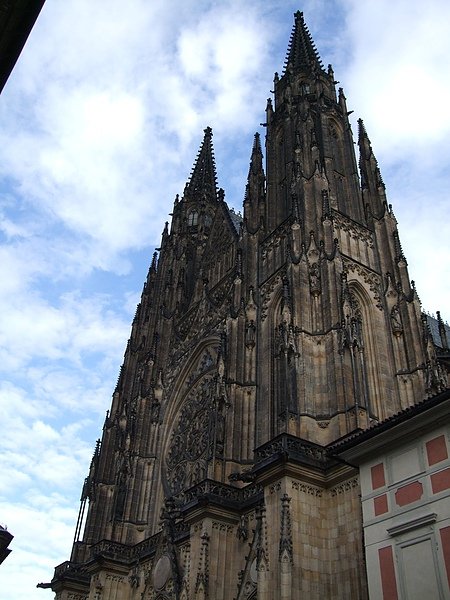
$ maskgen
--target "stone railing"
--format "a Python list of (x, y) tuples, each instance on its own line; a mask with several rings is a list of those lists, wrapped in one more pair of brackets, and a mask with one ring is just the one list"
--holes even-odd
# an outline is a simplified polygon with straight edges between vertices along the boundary
[(65, 561), (56, 567), (54, 571), (54, 575), (53, 580), (62, 579), (66, 577), (70, 577), (79, 580), (88, 582), (90, 578), (90, 575), (82, 570), (82, 565), (77, 564), (70, 561)]
[(154, 554), (161, 536), (161, 532), (159, 532), (154, 535), (148, 538), (137, 544), (130, 549), (130, 557), (133, 561), (141, 558), (145, 556)]
[(192, 502), (197, 502), (203, 500), (215, 502), (227, 505), (231, 508), (241, 508), (243, 504), (253, 500), (257, 501), (262, 493), (262, 489), (259, 485), (252, 484), (242, 488), (239, 488), (215, 481), (207, 479), (187, 490), (182, 494), (181, 499), (184, 508)]
[(313, 462), (322, 468), (326, 468), (331, 464), (331, 460), (326, 448), (288, 434), (281, 434), (272, 440), (255, 449), (255, 457), (258, 462), (266, 460), (283, 454), (295, 460), (305, 460), (309, 462)]
[(121, 543), (109, 540), (102, 540), (90, 547), (90, 552), (92, 559), (101, 556), (107, 558), (120, 561), (128, 561), (130, 558), (130, 552), (132, 547)]

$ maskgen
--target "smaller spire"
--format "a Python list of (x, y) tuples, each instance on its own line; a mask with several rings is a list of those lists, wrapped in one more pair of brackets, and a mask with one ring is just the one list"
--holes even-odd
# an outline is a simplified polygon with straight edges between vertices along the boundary
[(158, 253), (155, 251), (153, 254), (151, 264), (148, 273), (146, 283), (147, 288), (154, 280), (155, 280), (157, 271)]
[(362, 188), (367, 187), (372, 182), (378, 187), (384, 185), (376, 158), (373, 152), (372, 146), (362, 119), (358, 119), (358, 145), (360, 154), (359, 165), (361, 174)]
[(295, 20), (294, 26), (291, 34), (284, 66), (283, 75), (290, 69), (297, 72), (302, 71), (309, 74), (312, 72), (323, 70), (323, 65), (309, 31), (305, 23), (302, 11), (298, 11), (294, 14)]
[(255, 133), (252, 149), (248, 176), (244, 200), (244, 216), (249, 227), (253, 232), (258, 228), (260, 216), (259, 204), (265, 201), (265, 177), (263, 165), (263, 158), (259, 133)]
[(254, 140), (252, 149), (251, 160), (250, 162), (249, 177), (251, 172), (255, 173), (262, 171), (263, 166), (262, 165), (262, 161), (263, 157), (262, 152), (260, 139), (260, 135), (257, 131), (254, 136)]
[(215, 160), (212, 142), (212, 129), (208, 126), (204, 131), (204, 137), (189, 179), (185, 187), (184, 196), (186, 200), (202, 200), (217, 201), (217, 181)]

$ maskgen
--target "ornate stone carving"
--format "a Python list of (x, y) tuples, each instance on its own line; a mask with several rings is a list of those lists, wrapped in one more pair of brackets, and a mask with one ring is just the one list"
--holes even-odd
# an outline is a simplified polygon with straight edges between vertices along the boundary
[(310, 265), (309, 270), (309, 277), (310, 291), (311, 295), (315, 296), (319, 296), (321, 292), (321, 276), (319, 262), (315, 262)]
[(305, 494), (317, 497), (322, 497), (323, 493), (323, 490), (317, 487), (307, 484), (295, 481), (292, 481), (292, 489), (305, 493)]
[(200, 556), (197, 577), (196, 576), (195, 591), (196, 595), (206, 600), (209, 598), (209, 537), (206, 531), (204, 531), (201, 536), (201, 543)]
[(373, 233), (369, 230), (365, 228), (360, 224), (346, 217), (340, 212), (334, 210), (332, 211), (333, 217), (333, 223), (335, 230), (341, 230), (347, 233), (351, 238), (362, 241), (364, 243), (369, 247), (373, 249), (374, 243)]
[(128, 581), (132, 589), (134, 589), (139, 588), (141, 581), (141, 575), (139, 567), (139, 565), (136, 565), (130, 572), (129, 576), (128, 577)]
[(279, 481), (275, 483), (270, 485), (269, 488), (269, 493), (272, 494), (273, 494), (281, 490), (281, 482)]
[(182, 495), (182, 499), (184, 503), (187, 503), (200, 498), (203, 499), (206, 497), (221, 499), (224, 501), (238, 502), (240, 503), (245, 501), (245, 500), (257, 498), (261, 493), (262, 489), (260, 485), (253, 484), (240, 488), (233, 487), (216, 481), (209, 480), (205, 480), (200, 483), (185, 491)]
[(379, 310), (383, 310), (382, 295), (382, 280), (379, 275), (363, 266), (344, 257), (343, 261), (346, 272), (353, 272), (360, 276), (367, 285), (372, 293), (374, 299)]
[(266, 318), (268, 313), (268, 307), (270, 303), (273, 293), (276, 287), (281, 284), (282, 281), (285, 276), (285, 270), (281, 270), (272, 277), (265, 283), (261, 287), (261, 319), (263, 322)]
[(252, 348), (255, 346), (256, 340), (256, 327), (255, 323), (252, 319), (251, 321), (247, 321), (246, 325), (245, 338), (245, 344), (247, 348)]
[(215, 458), (222, 456), (224, 448), (225, 422), (225, 399), (218, 386), (218, 376), (205, 376), (200, 381), (189, 393), (185, 400), (179, 416), (177, 425), (173, 433), (171, 444), (166, 460), (169, 484), (174, 494), (199, 482), (206, 478), (208, 473), (208, 464)]
[(212, 523), (212, 528), (215, 530), (226, 533), (227, 534), (231, 534), (233, 530), (233, 526), (222, 522), (214, 521)]
[(394, 336), (399, 337), (403, 334), (403, 328), (400, 311), (398, 303), (392, 307), (390, 316), (391, 322), (391, 326)]
[(291, 563), (293, 562), (292, 546), (291, 518), (290, 513), (290, 506), (291, 498), (286, 494), (284, 494), (281, 499), (281, 516), (280, 531), (279, 554), (279, 560), (283, 562), (287, 561)]
[(186, 386), (189, 387), (204, 373), (211, 369), (214, 363), (214, 360), (212, 355), (210, 349), (206, 349), (201, 358), (196, 369), (193, 370), (186, 382)]
[(299, 355), (297, 348), (297, 340), (299, 333), (299, 329), (290, 322), (283, 321), (276, 327), (275, 334), (275, 339), (276, 353), (279, 354), (281, 353), (286, 354), (292, 353), (295, 357)]
[(332, 497), (343, 494), (356, 488), (359, 487), (359, 479), (360, 478), (356, 477), (348, 481), (342, 483), (330, 489), (329, 492)]
[(242, 541), (246, 541), (248, 538), (248, 517), (245, 515), (241, 515), (240, 518), (236, 533), (237, 538)]
[(286, 434), (281, 434), (280, 436), (256, 449), (255, 453), (258, 460), (263, 460), (271, 457), (279, 453), (292, 453), (295, 455), (323, 463), (324, 465), (328, 463), (329, 459), (326, 448)]
[(266, 510), (264, 505), (261, 505), (256, 515), (258, 535), (256, 546), (256, 568), (257, 572), (267, 571), (269, 568), (269, 557), (268, 548), (267, 531)]
[(282, 224), (261, 244), (261, 255), (263, 262), (267, 257), (275, 248), (279, 247), (289, 234), (291, 225), (291, 220)]
[(108, 580), (112, 581), (116, 583), (123, 583), (125, 579), (123, 576), (107, 573), (105, 579)]

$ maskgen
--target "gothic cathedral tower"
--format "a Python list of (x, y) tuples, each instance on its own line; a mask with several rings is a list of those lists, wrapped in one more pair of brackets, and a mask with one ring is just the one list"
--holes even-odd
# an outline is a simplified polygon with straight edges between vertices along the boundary
[(137, 309), (112, 403), (83, 488), (82, 503), (71, 559), (56, 568), (52, 586), (59, 599), (163, 599), (260, 600), (314, 598), (364, 599), (367, 595), (357, 469), (335, 458), (332, 443), (370, 427), (446, 388), (446, 381), (401, 248), (396, 222), (365, 127), (359, 120), (357, 162), (343, 89), (336, 90), (333, 69), (324, 69), (302, 16), (297, 12), (282, 76), (275, 74), (274, 99), (266, 104), (265, 170), (259, 134), (255, 134), (242, 217), (229, 209), (217, 184), (211, 129), (207, 128), (183, 197), (175, 199), (171, 226), (164, 229), (159, 253), (154, 256)]

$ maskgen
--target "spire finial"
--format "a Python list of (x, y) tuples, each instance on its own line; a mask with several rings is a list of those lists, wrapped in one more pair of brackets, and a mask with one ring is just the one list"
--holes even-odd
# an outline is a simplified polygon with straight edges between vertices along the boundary
[[(263, 164), (263, 158), (259, 133), (255, 133), (252, 149), (244, 201), (244, 202), (256, 205), (258, 203), (264, 200), (265, 188), (265, 178)], [(257, 214), (254, 212), (250, 213), (246, 211), (245, 218), (250, 219), (251, 227), (253, 228), (257, 226)]]
[(283, 75), (289, 70), (299, 71), (303, 71), (307, 73), (323, 70), (323, 65), (310, 33), (305, 23), (302, 11), (297, 11), (294, 15), (295, 21), (288, 46)]
[(254, 138), (254, 142), (253, 142), (251, 158), (249, 172), (249, 178), (251, 173), (261, 172), (263, 168), (262, 163), (262, 151), (261, 146), (260, 137), (259, 133), (255, 133)]
[(209, 126), (204, 129), (204, 137), (189, 179), (184, 190), (184, 195), (186, 200), (202, 200), (217, 201), (217, 180), (214, 153), (212, 143), (212, 130)]

